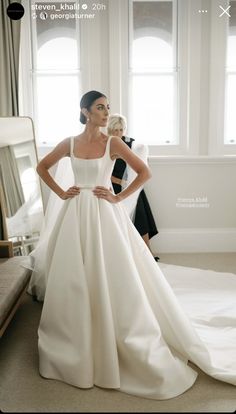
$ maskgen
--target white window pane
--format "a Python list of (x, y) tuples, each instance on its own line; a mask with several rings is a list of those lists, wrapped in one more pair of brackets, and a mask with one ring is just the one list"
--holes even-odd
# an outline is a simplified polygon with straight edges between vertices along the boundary
[(79, 95), (80, 97), (78, 75), (69, 75), (63, 76), (59, 75), (47, 76), (37, 76), (37, 116), (38, 120), (37, 127), (38, 138), (41, 144), (55, 145), (62, 139), (71, 135), (77, 134), (80, 128), (79, 117)]
[(37, 69), (48, 69), (53, 68), (58, 70), (63, 69), (72, 69), (78, 67), (77, 56), (77, 44), (75, 39), (68, 38), (64, 37), (58, 37), (44, 43), (38, 50), (37, 59)]
[[(75, 19), (68, 19), (64, 18), (56, 19), (51, 18), (57, 14), (63, 16), (68, 15), (68, 11), (61, 9), (61, 5), (64, 6), (65, 2), (44, 2), (36, 1), (35, 3), (37, 19), (33, 21), (36, 26), (35, 49), (36, 52), (34, 58), (34, 68), (42, 70), (55, 69), (64, 69), (66, 68), (75, 69), (79, 67), (77, 46), (78, 44), (78, 31), (76, 25), (78, 26), (78, 21)], [(75, 1), (67, 1), (67, 7), (75, 5)]]
[(131, 104), (132, 110), (132, 136), (140, 142), (155, 145), (176, 144), (176, 131), (175, 112), (176, 108), (174, 96), (175, 96), (174, 86), (175, 82), (173, 75), (157, 76), (151, 76), (133, 75), (132, 96), (132, 100)]
[(133, 66), (133, 70), (155, 70), (156, 68), (166, 70), (172, 70), (173, 66), (173, 54), (172, 47), (165, 41), (159, 38), (151, 37), (147, 36), (134, 40), (133, 45), (133, 60), (132, 58)]
[(228, 21), (229, 24), (228, 29), (227, 56), (226, 63), (226, 80), (225, 103), (225, 124), (224, 143), (227, 145), (236, 145), (236, 129), (235, 118), (236, 96), (236, 1), (230, 1), (230, 17)]
[(225, 144), (236, 144), (236, 126), (235, 119), (236, 97), (236, 74), (232, 74), (234, 75), (228, 75), (227, 77), (226, 88), (226, 113), (225, 122), (226, 120), (225, 129)]
[(146, 67), (160, 69), (160, 68), (173, 67), (174, 66), (173, 39), (173, 6), (172, 1), (133, 1), (133, 49), (132, 58), (130, 64), (131, 68)]
[(236, 69), (236, 35), (234, 36), (229, 36), (228, 38), (228, 42), (227, 59), (227, 66), (229, 70), (232, 69)]
[(231, 1), (230, 4), (230, 17), (228, 21), (229, 26), (228, 27), (228, 35), (227, 54), (227, 66), (228, 70), (236, 70), (236, 1)]

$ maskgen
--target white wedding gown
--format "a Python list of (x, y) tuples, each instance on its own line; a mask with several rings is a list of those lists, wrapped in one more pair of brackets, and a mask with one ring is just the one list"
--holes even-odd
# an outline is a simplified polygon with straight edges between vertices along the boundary
[(78, 196), (65, 201), (51, 233), (47, 249), (46, 272), (44, 282), (38, 280), (33, 272), (29, 292), (46, 289), (43, 308), (38, 332), (39, 338), (39, 369), (43, 377), (60, 380), (80, 388), (101, 387), (118, 389), (124, 392), (153, 399), (166, 399), (175, 397), (190, 388), (195, 382), (197, 374), (187, 363), (191, 361), (212, 377), (236, 385), (236, 322), (235, 309), (236, 276), (231, 274), (221, 274), (214, 272), (161, 264), (162, 271), (131, 221), (122, 203), (113, 204), (103, 199), (98, 199), (91, 190), (97, 185), (111, 187), (110, 179), (114, 164), (110, 157), (110, 136), (104, 156), (96, 159), (80, 159), (73, 155), (73, 137), (71, 141), (71, 160), (76, 185), (82, 189)]

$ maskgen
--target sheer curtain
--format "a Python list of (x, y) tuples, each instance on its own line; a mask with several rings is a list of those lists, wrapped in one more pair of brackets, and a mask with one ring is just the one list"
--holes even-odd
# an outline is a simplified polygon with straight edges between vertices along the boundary
[(0, 185), (2, 185), (3, 190), (5, 198), (7, 216), (11, 216), (15, 214), (20, 206), (21, 207), (25, 200), (18, 170), (15, 157), (12, 148), (10, 146), (6, 147), (0, 148), (0, 165), (1, 169), (0, 180)]

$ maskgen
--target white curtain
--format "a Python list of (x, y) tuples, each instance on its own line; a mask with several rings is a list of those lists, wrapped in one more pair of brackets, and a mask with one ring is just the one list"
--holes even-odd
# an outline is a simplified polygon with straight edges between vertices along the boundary
[[(14, 1), (6, 0), (1, 0), (0, 5), (0, 92), (0, 116), (16, 116), (19, 114), (18, 103), (18, 80), (19, 60), (20, 30), (21, 20), (13, 20), (8, 17), (7, 12), (7, 7)], [(19, 0), (16, 1), (20, 4)]]
[(3, 190), (6, 207), (6, 215), (9, 217), (15, 214), (25, 201), (17, 165), (15, 157), (14, 152), (10, 146), (0, 148), (0, 183)]

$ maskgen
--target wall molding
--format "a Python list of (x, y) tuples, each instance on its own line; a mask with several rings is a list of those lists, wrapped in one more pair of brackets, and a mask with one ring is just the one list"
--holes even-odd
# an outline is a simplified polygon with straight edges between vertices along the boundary
[(232, 164), (236, 165), (236, 155), (214, 156), (173, 156), (167, 155), (169, 156), (148, 156), (148, 162), (150, 166), (153, 165), (163, 165), (186, 164), (225, 164), (227, 165)]

